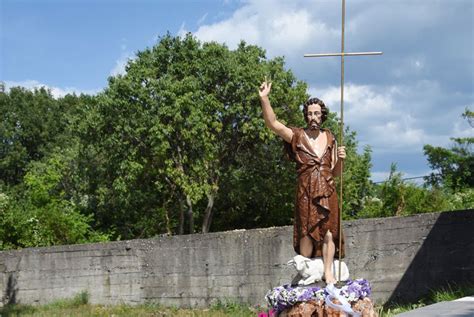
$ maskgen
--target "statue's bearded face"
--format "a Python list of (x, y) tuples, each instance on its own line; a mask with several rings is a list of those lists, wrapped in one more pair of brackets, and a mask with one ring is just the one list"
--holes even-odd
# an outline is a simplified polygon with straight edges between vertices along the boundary
[(305, 117), (309, 129), (314, 130), (319, 129), (321, 125), (322, 121), (322, 115), (321, 106), (317, 104), (312, 104), (307, 107), (306, 119)]

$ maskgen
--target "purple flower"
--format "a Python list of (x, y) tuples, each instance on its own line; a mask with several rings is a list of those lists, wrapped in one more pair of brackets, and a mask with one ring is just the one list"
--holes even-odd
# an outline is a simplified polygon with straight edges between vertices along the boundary
[[(325, 290), (318, 287), (292, 287), (289, 283), (281, 286), (276, 287), (268, 292), (265, 297), (270, 306), (274, 308), (276, 314), (292, 306), (298, 302), (303, 302), (307, 301), (324, 299), (324, 297), (328, 295)], [(348, 301), (355, 301), (359, 299), (363, 299), (371, 294), (371, 288), (369, 282), (364, 279), (348, 280), (346, 285), (341, 288), (342, 294)]]

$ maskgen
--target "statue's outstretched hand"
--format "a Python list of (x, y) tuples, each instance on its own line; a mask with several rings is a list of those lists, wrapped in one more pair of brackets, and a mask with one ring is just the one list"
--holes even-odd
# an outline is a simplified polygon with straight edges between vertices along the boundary
[(259, 95), (261, 98), (265, 97), (269, 95), (271, 89), (272, 83), (267, 81), (266, 76), (264, 81), (259, 88)]
[(337, 155), (338, 159), (345, 159), (346, 157), (346, 155), (345, 146), (341, 146), (337, 148)]

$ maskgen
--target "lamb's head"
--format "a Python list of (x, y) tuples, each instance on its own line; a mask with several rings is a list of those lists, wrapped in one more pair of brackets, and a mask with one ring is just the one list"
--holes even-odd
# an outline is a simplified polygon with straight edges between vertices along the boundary
[(309, 264), (311, 260), (301, 255), (298, 255), (294, 257), (292, 261), (294, 262), (295, 267), (298, 272), (300, 272), (304, 270), (309, 268)]

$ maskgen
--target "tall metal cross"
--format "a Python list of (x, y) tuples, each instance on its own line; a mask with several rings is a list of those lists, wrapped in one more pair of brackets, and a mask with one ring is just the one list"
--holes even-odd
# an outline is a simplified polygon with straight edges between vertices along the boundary
[[(358, 52), (346, 53), (344, 50), (344, 42), (345, 20), (345, 0), (342, 0), (342, 16), (341, 39), (341, 52), (337, 53), (306, 54), (304, 54), (304, 57), (316, 57), (341, 56), (341, 69), (340, 98), (341, 102), (340, 103), (341, 110), (340, 111), (340, 125), (339, 144), (343, 145), (343, 138), (344, 118), (343, 114), (344, 106), (344, 57), (347, 56), (379, 55), (383, 52)], [(343, 166), (341, 163), (340, 184), (340, 200), (339, 207), (340, 205), (339, 226), (339, 280), (341, 276), (341, 266), (342, 232), (342, 224), (343, 202), (343, 175), (342, 170)]]

